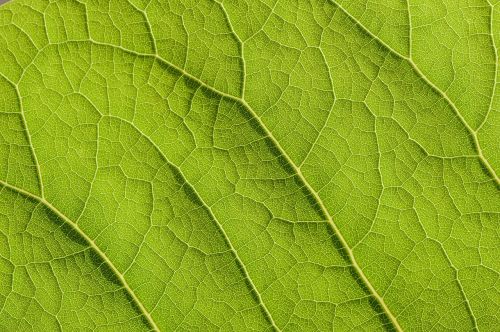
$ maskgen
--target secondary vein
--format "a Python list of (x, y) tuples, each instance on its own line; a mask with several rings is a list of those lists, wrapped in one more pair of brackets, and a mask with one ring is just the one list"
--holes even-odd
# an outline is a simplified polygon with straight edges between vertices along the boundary
[(332, 4), (336, 6), (368, 35), (379, 43), (394, 55), (403, 60), (407, 61), (416, 73), (427, 85), (447, 102), (466, 129), (473, 140), (479, 159), (497, 185), (500, 185), (500, 179), (491, 165), (490, 165), (488, 160), (484, 156), (477, 135), (477, 131), (472, 128), (459, 111), (457, 107), (444, 91), (443, 91), (428, 78), (420, 69), (410, 57), (401, 54), (374, 34), (339, 4), (333, 0), (329, 0)]
[(263, 129), (268, 137), (272, 140), (274, 145), (278, 148), (282, 155), (293, 169), (305, 186), (306, 188), (316, 201), (322, 212), (327, 219), (328, 224), (337, 236), (342, 246), (345, 250), (348, 256), (349, 260), (356, 272), (367, 287), (372, 295), (382, 308), (394, 327), (398, 331), (403, 331), (396, 318), (392, 313), (382, 298), (371, 284), (358, 264), (350, 247), (340, 231), (334, 222), (332, 217), (319, 195), (308, 182), (299, 167), (295, 164), (282, 147), (278, 141), (268, 129), (262, 121), (261, 119), (244, 100), (241, 101)]
[(44, 205), (52, 212), (69, 226), (80, 235), (101, 259), (111, 269), (122, 285), (122, 286), (131, 297), (150, 326), (155, 331), (160, 331), (160, 330), (151, 316), (151, 315), (144, 306), (127, 282), (124, 277), (102, 250), (101, 250), (91, 238), (87, 236), (85, 232), (75, 223), (45, 199), (41, 197), (16, 186), (10, 184), (0, 179), (0, 185), (5, 187), (24, 196), (28, 197)]
[(21, 95), (19, 91), (18, 85), (11, 81), (0, 72), (0, 76), (4, 78), (8, 83), (12, 85), (12, 86), (16, 92), (16, 96), (18, 100), (19, 104), (21, 121), (28, 144), (33, 161), (36, 170), (36, 174), (38, 181), (40, 192), (41, 197), (44, 198), (44, 186), (41, 172), (37, 156), (34, 149), (30, 132), (28, 128), (26, 119), (23, 108), (22, 99)]
[(131, 126), (141, 134), (160, 154), (166, 163), (177, 171), (184, 181), (184, 184), (190, 187), (190, 188), (199, 200), (201, 204), (206, 210), (212, 220), (223, 236), (225, 241), (233, 255), (245, 278), (250, 285), (252, 293), (253, 291), (257, 297), (259, 306), (262, 308), (264, 314), (275, 331), (280, 331), (279, 327), (276, 324), (270, 312), (264, 302), (261, 295), (258, 290), (243, 262), (222, 225), (215, 216), (210, 206), (205, 202), (201, 196), (189, 182), (187, 178), (182, 171), (180, 167), (171, 162), (157, 144), (132, 123), (124, 119), (113, 116), (108, 116), (108, 117), (117, 119), (126, 123)]
[(357, 262), (352, 251), (347, 242), (334, 222), (332, 217), (319, 195), (308, 182), (297, 165), (295, 164), (257, 114), (246, 101), (239, 97), (217, 90), (191, 74), (164, 59), (158, 55), (146, 54), (140, 53), (126, 49), (122, 47), (107, 44), (94, 41), (90, 42), (99, 45), (118, 48), (128, 53), (143, 56), (153, 57), (160, 62), (194, 82), (202, 86), (206, 89), (222, 97), (224, 97), (239, 103), (243, 106), (251, 116), (255, 118), (259, 125), (291, 167), (304, 184), (306, 188), (315, 200), (326, 218), (328, 224), (337, 236), (342, 246), (346, 251), (350, 262), (352, 266), (373, 297), (380, 306), (396, 331), (403, 331), (398, 322), (395, 316), (390, 310), (382, 298), (371, 284)]

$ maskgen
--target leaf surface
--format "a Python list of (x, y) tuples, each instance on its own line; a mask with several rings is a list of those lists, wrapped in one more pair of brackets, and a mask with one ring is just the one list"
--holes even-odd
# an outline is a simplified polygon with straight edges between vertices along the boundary
[(492, 331), (500, 327), (500, 240), (500, 97), (499, 88), (500, 2), (491, 0), (327, 1), (233, 0), (229, 1), (91, 0), (15, 0), (0, 7), (0, 329), (10, 330), (165, 330), (370, 330), (477, 330)]

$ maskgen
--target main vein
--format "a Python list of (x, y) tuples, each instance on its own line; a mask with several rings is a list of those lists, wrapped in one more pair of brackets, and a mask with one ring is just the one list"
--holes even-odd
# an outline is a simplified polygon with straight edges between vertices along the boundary
[(154, 331), (160, 331), (160, 330), (151, 316), (151, 315), (146, 309), (133, 290), (129, 285), (124, 277), (102, 250), (101, 250), (91, 238), (87, 236), (85, 232), (76, 224), (44, 198), (10, 184), (0, 179), (0, 185), (1, 185), (24, 196), (31, 198), (44, 205), (52, 212), (69, 226), (81, 236), (95, 253), (97, 253), (104, 263), (111, 269), (122, 285), (122, 286), (131, 297), (133, 301), (140, 311), (143, 316)]

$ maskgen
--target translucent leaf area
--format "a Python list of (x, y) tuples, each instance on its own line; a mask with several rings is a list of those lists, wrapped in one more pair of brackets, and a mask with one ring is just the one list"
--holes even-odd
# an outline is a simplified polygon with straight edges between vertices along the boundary
[(498, 331), (500, 324), (500, 0), (12, 0), (0, 7), (0, 331), (265, 331)]

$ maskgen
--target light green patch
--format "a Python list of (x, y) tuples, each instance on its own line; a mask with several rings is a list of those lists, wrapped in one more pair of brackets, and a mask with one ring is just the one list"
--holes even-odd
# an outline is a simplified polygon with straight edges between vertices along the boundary
[(498, 57), (500, 5), (484, 1), (354, 1), (312, 0), (276, 1), (42, 0), (14, 0), (0, 8), (0, 330), (17, 331), (97, 330), (310, 331), (393, 331), (494, 330), (500, 325), (499, 242), (500, 191), (499, 164), (500, 108)]

